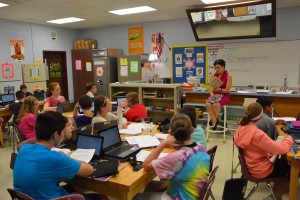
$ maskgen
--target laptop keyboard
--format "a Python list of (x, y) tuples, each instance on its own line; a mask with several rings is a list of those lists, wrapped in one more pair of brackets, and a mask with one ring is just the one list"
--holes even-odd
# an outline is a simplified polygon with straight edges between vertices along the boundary
[(295, 134), (293, 134), (291, 135), (295, 143), (300, 144), (300, 135), (296, 134), (298, 135)]

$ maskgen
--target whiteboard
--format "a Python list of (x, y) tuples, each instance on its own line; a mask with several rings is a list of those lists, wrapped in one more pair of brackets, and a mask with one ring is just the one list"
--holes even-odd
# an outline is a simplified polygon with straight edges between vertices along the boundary
[(233, 86), (242, 86), (262, 84), (266, 84), (269, 86), (283, 86), (285, 74), (287, 77), (288, 87), (299, 87), (300, 79), (300, 40), (296, 40), (294, 41), (261, 42), (251, 43), (218, 44), (208, 45), (209, 49), (209, 57), (210, 69), (209, 67), (210, 74), (214, 72), (213, 63), (215, 59), (224, 59), (226, 62), (226, 68), (233, 78)]

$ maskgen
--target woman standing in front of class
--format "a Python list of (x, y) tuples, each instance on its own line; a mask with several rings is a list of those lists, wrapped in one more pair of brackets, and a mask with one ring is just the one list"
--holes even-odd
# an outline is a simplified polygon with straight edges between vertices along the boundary
[[(226, 63), (223, 59), (219, 59), (214, 62), (214, 66), (216, 71), (210, 78), (210, 82), (213, 82), (212, 81), (215, 77), (220, 79), (223, 83), (218, 87), (210, 91), (210, 95), (207, 101), (206, 100), (206, 105), (207, 111), (208, 111), (211, 118), (211, 120), (208, 124), (213, 127), (213, 130), (216, 130), (218, 121), (218, 116), (220, 112), (222, 106), (223, 106), (229, 103), (230, 99), (229, 93), (232, 85), (232, 76), (225, 69)], [(213, 101), (209, 101), (210, 98)], [(220, 99), (219, 101), (217, 100)]]

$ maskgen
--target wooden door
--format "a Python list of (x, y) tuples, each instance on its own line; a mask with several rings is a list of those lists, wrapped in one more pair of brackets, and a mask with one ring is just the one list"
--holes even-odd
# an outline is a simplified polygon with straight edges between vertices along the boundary
[(48, 86), (49, 83), (53, 82), (57, 82), (60, 84), (61, 90), (61, 95), (65, 97), (67, 99), (69, 99), (68, 88), (68, 80), (66, 58), (66, 52), (64, 51), (43, 51), (43, 59), (46, 60), (48, 68), (49, 80), (46, 81)]

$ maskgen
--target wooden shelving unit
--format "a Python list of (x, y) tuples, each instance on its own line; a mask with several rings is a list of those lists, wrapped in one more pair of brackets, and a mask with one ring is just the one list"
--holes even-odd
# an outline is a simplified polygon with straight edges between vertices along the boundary
[(180, 86), (177, 84), (154, 84), (136, 83), (120, 84), (116, 83), (112, 83), (110, 86), (111, 95), (110, 93), (111, 101), (116, 101), (118, 97), (124, 96), (129, 92), (137, 92), (139, 95), (139, 102), (147, 107), (148, 116), (152, 117), (154, 123), (158, 122), (158, 121), (166, 119), (166, 118), (171, 119), (173, 115), (177, 113), (180, 108)]

